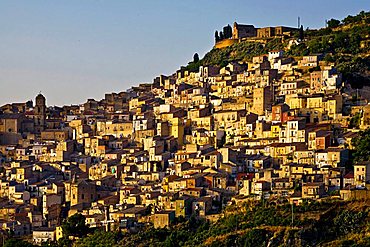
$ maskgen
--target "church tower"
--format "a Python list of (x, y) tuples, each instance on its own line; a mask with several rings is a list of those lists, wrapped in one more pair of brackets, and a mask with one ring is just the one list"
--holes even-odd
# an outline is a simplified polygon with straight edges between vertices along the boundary
[(36, 96), (36, 104), (34, 110), (34, 116), (35, 128), (35, 132), (38, 134), (45, 129), (46, 123), (46, 100), (44, 96), (41, 93)]

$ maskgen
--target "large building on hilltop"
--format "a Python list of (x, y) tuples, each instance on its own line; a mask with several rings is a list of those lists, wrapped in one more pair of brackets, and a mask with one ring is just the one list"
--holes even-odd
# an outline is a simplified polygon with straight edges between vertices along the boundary
[(235, 21), (233, 25), (233, 29), (232, 38), (235, 39), (251, 37), (256, 37), (257, 33), (257, 29), (252, 25), (239, 24), (236, 22)]
[[(270, 38), (278, 36), (291, 36), (293, 31), (294, 32), (299, 30), (296, 28), (283, 26), (271, 27), (267, 27), (257, 28), (253, 26), (255, 25), (245, 24), (239, 24), (236, 22), (234, 22), (232, 30), (232, 34), (231, 39), (238, 40), (238, 39), (251, 38)], [(228, 40), (230, 38), (225, 38), (227, 39), (223, 39), (216, 41), (219, 42), (224, 42), (224, 40)]]
[(257, 31), (257, 37), (260, 38), (269, 38), (277, 36), (285, 36), (283, 35), (291, 36), (292, 32), (299, 30), (297, 28), (282, 26), (278, 26), (276, 27), (270, 27), (258, 28)]

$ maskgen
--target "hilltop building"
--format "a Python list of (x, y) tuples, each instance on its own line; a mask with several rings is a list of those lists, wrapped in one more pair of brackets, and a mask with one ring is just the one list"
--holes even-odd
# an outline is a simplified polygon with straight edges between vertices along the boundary
[[(296, 28), (283, 26), (271, 27), (267, 27), (257, 28), (253, 25), (249, 24), (240, 24), (234, 21), (232, 29), (232, 34), (228, 36), (224, 37), (216, 37), (216, 41), (215, 48), (222, 48), (227, 47), (236, 43), (240, 41), (240, 40), (249, 39), (260, 42), (266, 42), (266, 39), (277, 37), (282, 37), (286, 36), (291, 37), (294, 32), (299, 30)], [(223, 30), (228, 30), (225, 26)]]
[(236, 22), (234, 22), (233, 27), (232, 39), (239, 39), (251, 37), (256, 37), (257, 33), (257, 30), (253, 25), (239, 24)]

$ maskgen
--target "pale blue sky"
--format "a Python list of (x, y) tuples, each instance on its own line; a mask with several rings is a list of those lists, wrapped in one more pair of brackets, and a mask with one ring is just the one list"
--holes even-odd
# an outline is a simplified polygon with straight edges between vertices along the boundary
[(119, 92), (141, 82), (151, 82), (154, 77), (160, 74), (170, 74), (192, 59), (193, 53), (198, 52), (201, 56), (212, 48), (215, 30), (234, 22), (253, 24), (257, 27), (282, 25), (296, 26), (298, 15), (305, 27), (315, 28), (324, 26), (325, 19), (335, 18), (342, 19), (349, 14), (353, 15), (362, 10), (369, 11), (369, 0), (335, 0), (283, 1), (269, 0), (261, 1), (205, 0), (78, 0), (0, 0), (0, 105), (11, 102), (22, 102), (34, 98), (40, 90), (47, 98), (47, 105), (75, 104), (85, 102), (87, 98), (102, 99), (106, 92)]

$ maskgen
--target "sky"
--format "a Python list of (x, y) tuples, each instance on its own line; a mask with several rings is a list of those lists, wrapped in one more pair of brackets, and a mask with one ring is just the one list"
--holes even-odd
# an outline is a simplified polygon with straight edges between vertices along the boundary
[(102, 99), (106, 93), (123, 91), (142, 82), (152, 82), (153, 78), (161, 74), (169, 75), (176, 71), (180, 66), (188, 63), (196, 52), (202, 57), (214, 45), (214, 32), (235, 21), (244, 24), (252, 24), (257, 27), (285, 25), (296, 27), (298, 15), (305, 28), (315, 28), (324, 27), (326, 19), (335, 18), (340, 20), (350, 14), (354, 15), (362, 10), (369, 11), (369, 0), (328, 0), (286, 1), (267, 0), (263, 1), (233, 0), (67, 0), (60, 1), (50, 0), (0, 0), (0, 105), (13, 102), (23, 102), (33, 99), (41, 91), (47, 99), (47, 105), (66, 105), (83, 103), (89, 98)]

